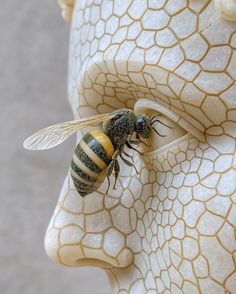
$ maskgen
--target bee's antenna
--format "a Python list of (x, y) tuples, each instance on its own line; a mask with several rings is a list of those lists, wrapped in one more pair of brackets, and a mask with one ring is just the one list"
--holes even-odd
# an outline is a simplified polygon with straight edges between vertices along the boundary
[(161, 115), (157, 114), (152, 116), (150, 121), (152, 122), (154, 118), (159, 116)]
[(160, 137), (166, 137), (166, 135), (163, 135), (158, 132), (153, 126), (152, 128), (156, 134), (157, 133)]
[(173, 127), (170, 126), (164, 123), (158, 119), (155, 120), (155, 118), (161, 116), (158, 114), (154, 115), (153, 115), (150, 120), (151, 124), (151, 127), (154, 123), (158, 122), (163, 125), (167, 127), (172, 129)]
[(153, 120), (155, 121), (151, 121), (151, 126), (156, 122), (158, 122), (163, 125), (167, 127), (172, 129), (173, 127), (170, 126), (166, 124), (159, 120)]

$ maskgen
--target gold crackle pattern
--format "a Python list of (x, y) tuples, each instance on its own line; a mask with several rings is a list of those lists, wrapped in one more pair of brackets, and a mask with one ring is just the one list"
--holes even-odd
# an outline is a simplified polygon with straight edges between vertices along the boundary
[(206, 134), (206, 143), (192, 137), (161, 152), (153, 152), (144, 156), (133, 154), (135, 164), (140, 173), (136, 175), (135, 170), (121, 164), (121, 171), (116, 190), (110, 190), (109, 195), (105, 195), (107, 182), (97, 192), (81, 199), (68, 176), (65, 181), (60, 197), (46, 235), (45, 244), (48, 255), (57, 262), (70, 266), (95, 265), (105, 268), (108, 273), (115, 293), (123, 294), (186, 293), (236, 293), (236, 106), (236, 24), (222, 19), (216, 10), (213, 1), (205, 0), (114, 1), (102, 0), (98, 1), (80, 0), (75, 3), (71, 32), (69, 79), (69, 97), (75, 117), (84, 117), (124, 107), (133, 107), (138, 98), (146, 98), (162, 104)]

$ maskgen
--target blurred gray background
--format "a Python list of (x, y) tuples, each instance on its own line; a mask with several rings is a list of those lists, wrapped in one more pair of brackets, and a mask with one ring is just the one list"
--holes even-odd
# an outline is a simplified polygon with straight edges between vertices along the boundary
[(53, 263), (46, 255), (43, 244), (45, 231), (58, 198), (61, 187), (69, 166), (75, 143), (72, 138), (55, 149), (44, 152), (32, 152), (23, 150), (22, 143), (25, 138), (37, 130), (53, 123), (70, 120), (72, 116), (67, 100), (67, 64), (69, 32), (69, 25), (65, 23), (60, 15), (60, 10), (56, 0), (10, 0), (1, 2), (0, 7), (0, 136), (0, 183), (1, 187), (0, 220), (0, 294), (38, 294), (52, 293), (57, 294), (63, 293), (72, 294), (107, 294), (111, 292), (106, 274), (101, 269), (91, 268), (68, 268)]

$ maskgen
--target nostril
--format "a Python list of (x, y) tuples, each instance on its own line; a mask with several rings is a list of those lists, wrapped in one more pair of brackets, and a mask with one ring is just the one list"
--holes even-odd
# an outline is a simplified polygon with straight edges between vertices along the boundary
[(84, 258), (82, 259), (78, 259), (77, 262), (77, 266), (86, 266), (97, 267), (105, 269), (113, 268), (114, 266), (109, 263), (103, 261), (98, 259), (88, 258)]
[(83, 252), (80, 245), (78, 244), (73, 245), (73, 244), (71, 245), (65, 245), (61, 247), (60, 248), (58, 251), (58, 256), (61, 264), (63, 264), (69, 266), (74, 266), (74, 267), (78, 266), (78, 260), (83, 259), (84, 257)]
[[(98, 248), (94, 248), (85, 246), (82, 242), (76, 243), (67, 243), (61, 244), (60, 239), (60, 235), (59, 230), (54, 228), (50, 228), (45, 235), (45, 239), (44, 243), (46, 252), (50, 259), (57, 263), (75, 267), (78, 266), (93, 266), (103, 268), (110, 268), (119, 267), (121, 268), (129, 266), (133, 260), (133, 253), (128, 249), (124, 245), (122, 250), (117, 250), (118, 243), (120, 243), (118, 239), (114, 240), (109, 239)], [(107, 243), (107, 242), (109, 242), (109, 247)]]

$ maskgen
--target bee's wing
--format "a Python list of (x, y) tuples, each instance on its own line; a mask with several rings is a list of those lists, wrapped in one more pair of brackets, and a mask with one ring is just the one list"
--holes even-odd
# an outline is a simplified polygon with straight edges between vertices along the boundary
[(45, 128), (37, 132), (25, 140), (23, 144), (24, 148), (32, 150), (43, 150), (52, 148), (60, 144), (67, 139), (73, 134), (79, 130), (85, 127), (103, 122), (113, 118), (117, 115), (116, 114), (110, 113), (103, 114), (94, 116), (87, 118), (56, 124)]

